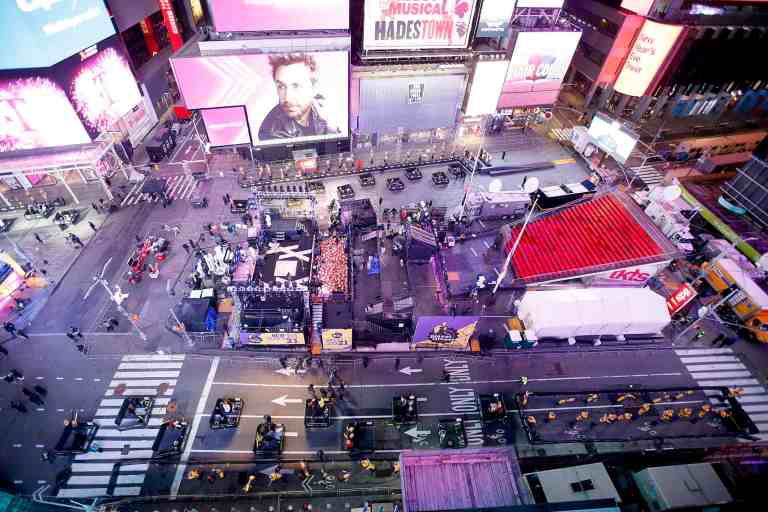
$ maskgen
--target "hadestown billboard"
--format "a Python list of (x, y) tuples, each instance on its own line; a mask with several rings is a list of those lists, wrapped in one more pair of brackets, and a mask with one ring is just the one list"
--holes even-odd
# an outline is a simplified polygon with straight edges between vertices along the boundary
[(465, 48), (468, 44), (468, 40), (477, 0), (365, 0), (364, 27), (364, 50), (387, 50), (392, 49), (413, 50), (439, 48)]

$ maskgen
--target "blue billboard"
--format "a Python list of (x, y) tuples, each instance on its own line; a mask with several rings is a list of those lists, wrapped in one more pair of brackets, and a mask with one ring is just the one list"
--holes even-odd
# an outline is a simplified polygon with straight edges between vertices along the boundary
[(0, 45), (4, 49), (0, 56), (0, 69), (40, 68), (50, 66), (113, 35), (115, 30), (103, 0), (1, 0), (0, 5)]

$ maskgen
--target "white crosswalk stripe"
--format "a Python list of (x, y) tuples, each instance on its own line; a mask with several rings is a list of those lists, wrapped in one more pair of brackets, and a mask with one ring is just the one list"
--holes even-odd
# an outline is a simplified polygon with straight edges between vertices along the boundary
[[(743, 363), (731, 348), (701, 348), (697, 349), (681, 349), (675, 351), (691, 376), (701, 387), (713, 387), (740, 388), (740, 395), (737, 399), (761, 433), (760, 438), (768, 433), (768, 391)], [(706, 394), (711, 397), (709, 401), (713, 404), (720, 404), (719, 393), (715, 390), (707, 390)]]
[[(166, 183), (165, 188), (165, 192), (168, 198), (172, 200), (189, 200), (200, 183), (191, 175), (175, 175), (161, 178)], [(150, 194), (140, 192), (145, 182), (143, 181), (134, 186), (120, 204), (125, 207), (131, 206), (146, 202), (155, 203), (160, 203), (162, 198), (156, 195), (153, 199)]]
[[(113, 376), (94, 415), (94, 423), (99, 425), (90, 451), (75, 455), (71, 467), (72, 475), (56, 496), (66, 498), (81, 498), (107, 496), (140, 496), (150, 464), (135, 461), (153, 457), (152, 448), (164, 419), (185, 360), (185, 355), (149, 354), (124, 356)], [(119, 430), (115, 422), (125, 397), (152, 396), (155, 400), (150, 419), (145, 427), (125, 430)], [(173, 181), (169, 193), (183, 194), (182, 188), (191, 186), (185, 175)], [(161, 397), (159, 390), (161, 386), (165, 388)], [(120, 461), (132, 461), (126, 465)]]

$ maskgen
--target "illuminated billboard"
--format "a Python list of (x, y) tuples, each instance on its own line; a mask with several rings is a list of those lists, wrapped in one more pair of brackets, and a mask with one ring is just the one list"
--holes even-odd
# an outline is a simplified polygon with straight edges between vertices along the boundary
[(411, 50), (437, 48), (465, 48), (468, 44), (468, 40), (475, 8), (476, 0), (365, 0), (364, 27), (363, 45), (365, 50), (377, 50), (396, 49)]
[(515, 0), (484, 0), (482, 7), (477, 29), (476, 33), (476, 37), (484, 37), (497, 38), (503, 36), (508, 26), (515, 7)]
[(115, 30), (103, 0), (81, 0), (77, 1), (45, 0), (1, 0), (0, 5), (0, 19), (2, 19), (2, 30), (0, 40), (3, 50), (0, 54), (0, 69), (10, 69), (48, 67), (115, 34)]
[(315, 30), (349, 29), (349, 0), (208, 0), (215, 29), (220, 32), (247, 32)]
[(643, 16), (647, 15), (653, 5), (655, 0), (622, 0), (621, 7), (627, 10)]
[(609, 154), (620, 163), (625, 163), (637, 143), (638, 137), (622, 126), (620, 122), (613, 120), (599, 113), (594, 116), (589, 128), (588, 133), (589, 138), (598, 146)]
[(561, 8), (565, 0), (517, 0), (516, 8)]
[(39, 76), (0, 80), (0, 152), (90, 143), (91, 139), (81, 123), (63, 89), (50, 78)]
[(52, 73), (67, 91), (72, 103), (86, 128), (92, 137), (113, 126), (117, 121), (130, 112), (142, 99), (120, 39), (116, 36), (98, 45), (98, 51), (83, 60), (78, 54), (52, 67)]
[(250, 144), (250, 136), (248, 130), (247, 119), (244, 106), (237, 106), (235, 107), (226, 107), (202, 110), (202, 116), (209, 141), (212, 146), (222, 146), (246, 144)]
[(465, 114), (469, 116), (490, 114), (496, 112), (497, 104), (504, 83), (509, 61), (500, 61), (479, 61), (476, 66)]
[(581, 32), (522, 32), (518, 34), (504, 84), (498, 102), (498, 108), (509, 108), (523, 106), (542, 105), (554, 103), (559, 95), (560, 88), (581, 36)]
[(613, 88), (620, 93), (637, 97), (645, 95), (652, 84), (659, 70), (664, 63), (683, 30), (682, 26), (667, 25), (646, 20), (629, 53), (626, 61)]
[(323, 140), (348, 136), (348, 104), (349, 88), (348, 55), (346, 51), (325, 52), (280, 54), (258, 54), (180, 58), (171, 59), (175, 76), (187, 108), (194, 109), (226, 107), (234, 105), (245, 105), (253, 143), (257, 145)]

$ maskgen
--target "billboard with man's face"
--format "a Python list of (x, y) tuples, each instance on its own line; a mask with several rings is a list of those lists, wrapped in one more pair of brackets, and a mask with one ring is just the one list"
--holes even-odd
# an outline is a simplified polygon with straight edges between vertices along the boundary
[(364, 25), (364, 38), (363, 45), (365, 50), (382, 50), (393, 49), (412, 50), (436, 48), (465, 48), (467, 44), (475, 9), (476, 0), (365, 0)]
[(279, 31), (349, 29), (349, 0), (209, 0), (215, 30), (222, 32), (246, 32)]
[(522, 32), (518, 34), (510, 64), (507, 70), (507, 74), (498, 103), (498, 108), (507, 108), (550, 104), (555, 102), (559, 94), (560, 88), (581, 36), (581, 32)]
[(192, 57), (171, 59), (175, 76), (187, 108), (194, 109), (225, 107), (244, 104), (254, 145), (264, 145), (323, 140), (348, 136), (348, 55), (346, 51), (325, 52)]

